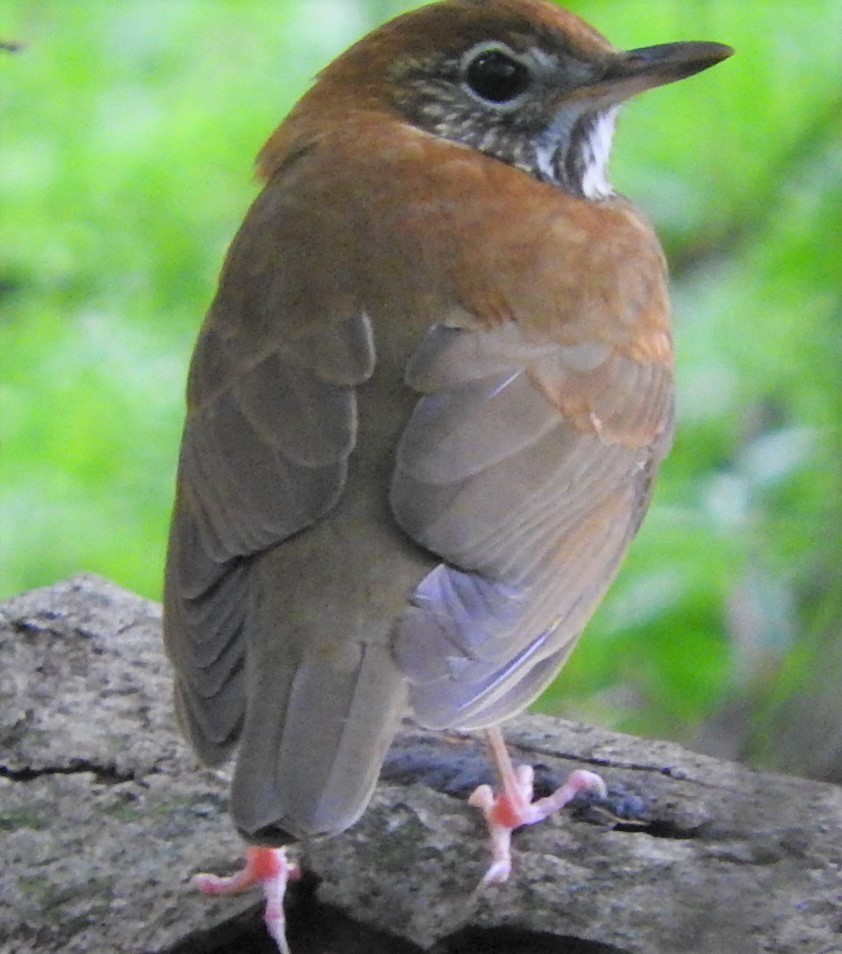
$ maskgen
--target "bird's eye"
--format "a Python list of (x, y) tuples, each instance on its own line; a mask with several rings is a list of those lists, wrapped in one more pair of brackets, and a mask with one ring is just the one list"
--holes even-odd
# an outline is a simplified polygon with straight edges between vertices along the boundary
[(522, 63), (498, 49), (487, 49), (480, 52), (469, 61), (465, 69), (465, 80), (471, 91), (481, 98), (497, 105), (509, 102), (516, 98), (528, 88), (532, 79), (529, 69)]

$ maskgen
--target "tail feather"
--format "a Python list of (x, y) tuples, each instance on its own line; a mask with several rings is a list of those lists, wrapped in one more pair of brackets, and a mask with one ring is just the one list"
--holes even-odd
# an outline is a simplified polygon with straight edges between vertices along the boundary
[(324, 654), (306, 657), (299, 665), (279, 668), (263, 664), (258, 653), (250, 654), (248, 704), (232, 788), (231, 812), (243, 836), (255, 841), (281, 843), (336, 833), (352, 825), (362, 814), (372, 794), (385, 755), (406, 706), (406, 686), (387, 650), (379, 646), (359, 643), (337, 655)]

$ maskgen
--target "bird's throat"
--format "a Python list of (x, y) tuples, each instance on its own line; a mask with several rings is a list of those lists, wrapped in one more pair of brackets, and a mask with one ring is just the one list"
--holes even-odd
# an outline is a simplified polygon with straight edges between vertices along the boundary
[(537, 144), (536, 163), (541, 178), (579, 197), (596, 201), (612, 196), (614, 191), (608, 178), (608, 168), (618, 108), (611, 108), (586, 112), (561, 109)]

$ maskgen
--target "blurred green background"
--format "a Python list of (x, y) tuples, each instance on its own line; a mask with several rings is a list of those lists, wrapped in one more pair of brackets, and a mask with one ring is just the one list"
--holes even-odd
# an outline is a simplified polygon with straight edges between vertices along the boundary
[[(626, 108), (617, 139), (612, 178), (654, 218), (672, 264), (680, 386), (678, 436), (647, 522), (620, 577), (571, 662), (541, 706), (546, 711), (684, 741), (714, 753), (842, 781), (842, 293), (842, 4), (837, 0), (571, 0), (570, 6), (625, 48), (683, 39), (710, 39), (733, 44), (739, 55), (704, 75), (649, 94)], [(256, 189), (251, 159), (318, 69), (362, 33), (408, 5), (380, 0), (0, 0), (0, 40), (21, 40), (22, 50), (0, 55), (0, 598), (83, 571), (95, 571), (147, 596), (159, 598), (187, 361), (225, 251)]]

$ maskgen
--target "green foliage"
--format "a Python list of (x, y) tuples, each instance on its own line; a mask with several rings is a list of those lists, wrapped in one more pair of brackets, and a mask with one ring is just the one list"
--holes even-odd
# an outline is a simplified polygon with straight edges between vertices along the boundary
[[(638, 730), (686, 736), (728, 700), (804, 681), (803, 639), (830, 625), (825, 607), (838, 585), (840, 546), (840, 265), (842, 149), (838, 79), (842, 8), (837, 1), (773, 2), (570, 0), (575, 9), (626, 48), (680, 39), (712, 39), (734, 44), (738, 56), (701, 76), (652, 93), (628, 107), (618, 135), (614, 182), (651, 213), (673, 264), (680, 389), (677, 439), (648, 520), (617, 583), (543, 707)], [(97, 571), (149, 596), (158, 597), (189, 352), (227, 245), (255, 191), (251, 159), (321, 64), (398, 6), (334, 0), (318, 16), (304, 0), (160, 0), (69, 3), (58, 0), (0, 0), (0, 37), (23, 41), (24, 51), (0, 55), (0, 414), (0, 596), (48, 583), (82, 569)]]
[(252, 155), (307, 83), (312, 72), (366, 26), (352, 12), (316, 29), (304, 4), (165, 2), (66, 3), (30, 1), (0, 5), (0, 34), (24, 42), (23, 51), (0, 58), (0, 113), (2, 117), (0, 249), (0, 404), (2, 419), (0, 594), (9, 595), (83, 569), (97, 571), (147, 595), (158, 597), (189, 350), (213, 288), (224, 250), (256, 189), (251, 175)]

